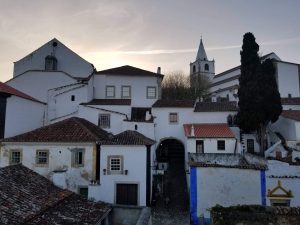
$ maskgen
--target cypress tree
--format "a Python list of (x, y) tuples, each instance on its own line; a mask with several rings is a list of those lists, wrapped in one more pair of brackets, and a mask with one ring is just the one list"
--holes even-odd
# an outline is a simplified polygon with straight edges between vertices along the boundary
[(282, 109), (280, 98), (275, 77), (275, 69), (271, 60), (266, 60), (262, 64), (258, 55), (259, 46), (256, 42), (253, 33), (245, 33), (243, 40), (243, 44), (241, 53), (241, 75), (239, 79), (240, 83), (239, 92), (238, 90), (239, 103), (238, 122), (240, 129), (246, 132), (251, 132), (256, 131), (258, 141), (260, 145), (260, 153), (263, 157), (266, 148), (265, 144), (266, 134), (266, 129), (269, 123), (276, 121), (281, 113)]

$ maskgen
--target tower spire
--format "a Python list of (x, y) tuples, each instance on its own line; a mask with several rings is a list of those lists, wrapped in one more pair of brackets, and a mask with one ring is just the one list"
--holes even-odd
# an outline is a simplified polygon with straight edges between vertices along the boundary
[(207, 60), (207, 57), (205, 49), (203, 44), (202, 37), (201, 35), (200, 43), (197, 54), (196, 60)]

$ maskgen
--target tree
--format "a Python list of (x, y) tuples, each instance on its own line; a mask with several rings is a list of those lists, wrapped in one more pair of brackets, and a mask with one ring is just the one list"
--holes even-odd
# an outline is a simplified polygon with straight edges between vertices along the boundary
[(266, 135), (266, 129), (269, 123), (277, 120), (282, 111), (281, 101), (275, 77), (275, 69), (271, 60), (265, 60), (262, 64), (258, 55), (259, 46), (255, 41), (255, 36), (251, 33), (245, 33), (243, 40), (243, 44), (241, 53), (241, 75), (239, 79), (240, 85), (238, 92), (239, 101), (238, 122), (240, 129), (246, 132), (256, 131), (258, 141), (260, 145), (260, 153), (263, 157), (266, 147), (265, 143)]
[[(207, 94), (210, 82), (205, 77), (202, 78), (192, 82), (197, 83), (197, 85), (194, 85), (191, 89), (191, 84), (190, 77), (184, 74), (184, 73), (180, 71), (176, 71), (171, 73), (170, 73), (165, 76), (162, 83), (162, 99), (174, 100), (175, 99), (181, 100), (184, 99), (195, 99), (204, 95)], [(198, 88), (194, 88), (195, 86)]]

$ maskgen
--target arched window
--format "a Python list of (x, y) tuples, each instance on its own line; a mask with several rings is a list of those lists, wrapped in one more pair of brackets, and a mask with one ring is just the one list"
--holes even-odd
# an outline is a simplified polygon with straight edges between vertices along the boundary
[(228, 115), (227, 120), (228, 125), (231, 126), (233, 121), (232, 116), (233, 115)]
[(47, 57), (46, 55), (45, 62), (45, 70), (51, 71), (55, 70), (53, 71), (57, 70), (57, 61), (56, 57), (49, 55)]
[(205, 71), (209, 71), (209, 65), (207, 64), (205, 64)]
[(196, 67), (197, 66), (193, 65), (193, 73), (197, 72), (196, 71)]

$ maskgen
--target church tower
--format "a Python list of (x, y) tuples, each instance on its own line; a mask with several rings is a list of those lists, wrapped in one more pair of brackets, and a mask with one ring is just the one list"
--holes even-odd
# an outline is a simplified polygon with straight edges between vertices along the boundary
[(203, 43), (202, 39), (201, 37), (200, 44), (198, 50), (196, 59), (194, 62), (190, 63), (190, 74), (191, 82), (197, 80), (201, 80), (201, 76), (203, 76), (207, 77), (210, 82), (212, 80), (215, 73), (214, 60), (208, 60), (205, 49)]

